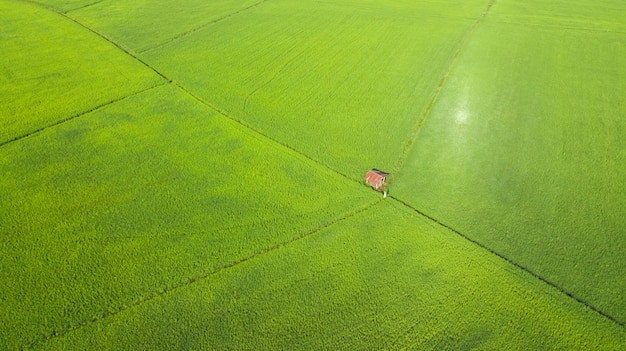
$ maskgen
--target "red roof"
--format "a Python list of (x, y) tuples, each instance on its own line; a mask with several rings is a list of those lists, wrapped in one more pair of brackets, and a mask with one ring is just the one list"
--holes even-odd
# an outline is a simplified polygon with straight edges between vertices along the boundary
[(365, 177), (365, 181), (372, 186), (375, 186), (381, 183), (388, 175), (388, 174), (379, 171), (373, 170), (369, 170), (371, 171), (368, 171)]

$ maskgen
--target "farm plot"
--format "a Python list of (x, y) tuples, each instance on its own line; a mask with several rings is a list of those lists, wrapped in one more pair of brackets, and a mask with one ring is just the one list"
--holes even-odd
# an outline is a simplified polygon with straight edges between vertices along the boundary
[(289, 241), (323, 226), (380, 198), (360, 185), (322, 168), (301, 156), (265, 140), (218, 114), (167, 84), (29, 138), (0, 147), (0, 278), (4, 285), (0, 292), (0, 349), (16, 349), (124, 308), (141, 300)]
[(449, 350), (479, 349), (498, 350), (580, 349), (617, 350), (626, 342), (624, 330), (526, 274), (452, 233), (437, 226), (390, 200), (304, 239), (246, 262), (101, 321), (96, 322), (48, 342), (42, 349), (57, 350), (100, 349), (105, 348), (125, 350), (220, 349), (247, 350), (390, 349)]
[[(160, 48), (145, 53), (141, 57), (209, 103), (258, 130), (334, 168), (360, 179), (364, 170), (373, 165), (385, 169), (392, 167), (428, 102), (456, 48), (471, 24), (472, 20), (452, 17), (425, 15), (409, 6), (402, 8), (381, 5), (348, 7), (343, 5), (322, 3), (316, 4), (275, 1), (254, 8)], [(474, 12), (479, 15), (485, 3), (474, 1)]]
[(180, 36), (229, 17), (247, 9), (262, 4), (265, 0), (245, 0), (241, 1), (223, 0), (189, 0), (167, 1), (139, 0), (134, 1), (116, 0), (109, 0), (69, 12), (68, 15), (98, 30), (122, 45), (136, 52), (152, 48)]
[(626, 182), (626, 125), (623, 120), (626, 110), (625, 34), (578, 30), (574, 31), (534, 26), (496, 23), (488, 21), (477, 29), (467, 48), (463, 51), (392, 189), (398, 197), (530, 269), (620, 321), (626, 323), (626, 255)]
[(9, 141), (112, 101), (149, 88), (161, 83), (163, 79), (140, 63), (118, 50), (115, 46), (60, 15), (31, 4), (1, 0), (0, 5), (0, 41), (3, 47), (0, 60), (0, 144)]

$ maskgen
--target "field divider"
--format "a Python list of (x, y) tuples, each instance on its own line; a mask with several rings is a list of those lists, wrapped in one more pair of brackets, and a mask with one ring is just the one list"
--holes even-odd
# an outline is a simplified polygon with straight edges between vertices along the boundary
[(388, 197), (411, 210), (431, 222), (454, 233), (474, 245), (486, 251), (513, 266), (519, 269), (545, 284), (555, 289), (560, 293), (575, 301), (604, 318), (618, 325), (623, 328), (626, 327), (625, 323), (608, 314), (579, 297), (557, 284), (543, 277), (531, 269), (496, 251), (474, 239), (433, 217), (427, 214), (408, 203), (392, 195), (388, 195)]
[(346, 179), (359, 184), (363, 184), (360, 180), (349, 176), (349, 175), (331, 167), (328, 165), (300, 151), (289, 145), (278, 140), (246, 123), (243, 121), (236, 118), (225, 111), (208, 102), (194, 94), (182, 86), (175, 82), (173, 82), (174, 85), (194, 99), (217, 113), (227, 119), (243, 127), (249, 131), (260, 136), (265, 139), (302, 157), (316, 164), (321, 167), (338, 175)]
[(193, 284), (207, 279), (226, 270), (247, 262), (266, 254), (288, 246), (298, 241), (312, 236), (328, 228), (369, 210), (378, 204), (382, 202), (381, 198), (348, 212), (313, 229), (292, 237), (290, 239), (276, 243), (273, 245), (261, 248), (249, 255), (238, 259), (214, 269), (194, 275), (178, 283), (160, 288), (146, 295), (138, 297), (130, 303), (115, 307), (111, 307), (97, 314), (91, 318), (80, 321), (74, 324), (70, 324), (59, 330), (54, 331), (48, 335), (23, 346), (22, 349), (26, 350), (40, 347), (50, 340), (60, 337), (84, 327), (121, 313), (157, 298)]
[(203, 29), (209, 26), (217, 23), (239, 14), (240, 13), (248, 10), (258, 6), (268, 1), (269, 0), (262, 0), (258, 2), (228, 14), (209, 22), (187, 31), (179, 34), (169, 39), (164, 42), (160, 43), (148, 48), (136, 51), (139, 55), (162, 47), (167, 45), (175, 41), (185, 37)]
[(86, 4), (76, 8), (66, 10), (62, 13), (68, 14), (67, 13), (90, 7), (105, 1), (107, 0), (98, 0), (91, 3)]
[(489, 2), (479, 17), (475, 19), (463, 36), (453, 55), (445, 69), (438, 83), (427, 106), (418, 119), (417, 123), (399, 157), (393, 169), (392, 173), (397, 173), (402, 167), (414, 143), (417, 138), (422, 127), (431, 113), (434, 106), (439, 97), (441, 91), (447, 80), (450, 73), (460, 54), (466, 46), (478, 26), (485, 18), (496, 1), (497, 0), (490, 0)]
[(170, 83), (164, 82), (153, 86), (127, 95), (101, 104), (65, 118), (56, 121), (38, 129), (34, 130), (22, 135), (18, 136), (6, 141), (0, 142), (0, 148), (12, 143), (20, 141), (29, 137), (34, 136), (48, 129), (67, 123), (96, 111), (104, 109), (114, 104), (135, 96)]

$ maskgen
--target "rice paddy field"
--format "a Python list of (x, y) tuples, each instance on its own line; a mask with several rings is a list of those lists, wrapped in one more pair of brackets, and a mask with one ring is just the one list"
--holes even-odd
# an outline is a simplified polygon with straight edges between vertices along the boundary
[[(626, 350), (626, 5), (623, 1), (454, 0), (344, 0), (326, 1), (298, 0), (137, 0), (0, 0), (0, 350), (470, 350)], [(363, 183), (365, 172), (374, 168), (391, 173), (387, 198)]]

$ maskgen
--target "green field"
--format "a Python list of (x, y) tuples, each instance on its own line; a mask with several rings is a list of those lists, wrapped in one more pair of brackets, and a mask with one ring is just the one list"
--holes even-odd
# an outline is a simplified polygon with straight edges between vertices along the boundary
[[(281, 0), (234, 1), (0, 0), (0, 279), (0, 350), (75, 350), (352, 349), (626, 350), (626, 167), (626, 4), (616, 0), (554, 2), (511, 0), (438, 1), (380, 0), (297, 1)], [(387, 199), (363, 184), (362, 177), (370, 167), (393, 172)]]
[[(397, 193), (399, 197), (500, 253), (534, 270), (563, 288), (622, 321), (626, 321), (626, 300), (622, 297), (626, 289), (625, 268), (626, 240), (621, 240), (626, 226), (626, 138), (626, 124), (619, 118), (626, 110), (622, 100), (626, 91), (626, 72), (620, 65), (621, 57), (626, 57), (626, 47), (618, 41), (624, 35), (612, 33), (574, 32), (500, 23), (495, 16), (480, 27), (462, 54), (398, 177)], [(496, 63), (514, 56), (507, 66), (498, 67)], [(597, 54), (604, 51), (612, 53), (604, 57)]]
[(143, 65), (100, 38), (69, 20), (45, 9), (25, 3), (12, 1), (1, 1), (0, 6), (2, 25), (0, 36), (2, 44), (2, 59), (0, 69), (0, 114), (2, 121), (0, 132), (0, 144), (18, 138), (67, 119), (83, 114), (96, 107), (152, 87), (160, 83), (163, 79)]

